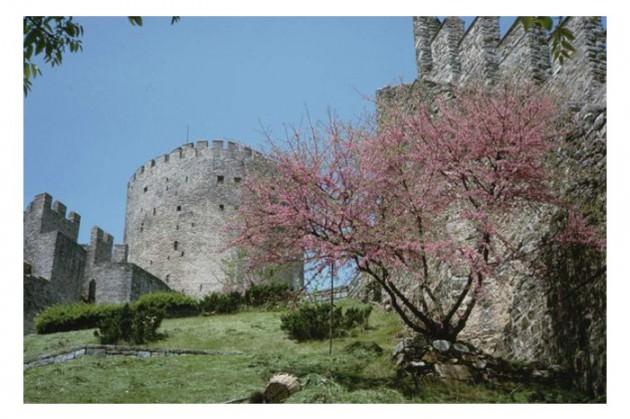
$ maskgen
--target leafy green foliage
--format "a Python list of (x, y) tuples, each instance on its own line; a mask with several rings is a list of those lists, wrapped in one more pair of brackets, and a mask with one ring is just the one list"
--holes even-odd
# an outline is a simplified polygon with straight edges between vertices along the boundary
[(551, 51), (553, 59), (561, 65), (568, 59), (572, 57), (576, 50), (572, 43), (575, 39), (575, 36), (571, 30), (567, 28), (564, 21), (561, 22), (554, 28), (552, 16), (524, 16), (519, 18), (521, 23), (526, 31), (535, 26), (539, 27), (550, 33)]
[(143, 24), (143, 22), (142, 17), (138, 16), (129, 16), (128, 19), (131, 25), (134, 26), (142, 26)]
[(94, 333), (100, 338), (101, 343), (108, 344), (114, 344), (123, 341), (135, 344), (141, 344), (155, 340), (159, 337), (157, 331), (164, 317), (164, 310), (151, 306), (138, 307), (126, 304), (119, 310), (111, 313), (100, 321), (99, 326), (99, 330)]
[[(320, 304), (304, 304), (297, 309), (286, 314), (281, 317), (281, 329), (287, 333), (290, 338), (299, 342), (311, 340), (320, 340), (330, 338), (331, 322), (331, 305), (328, 303)], [(350, 307), (344, 313), (341, 307), (334, 307), (332, 311), (332, 333), (333, 337), (337, 337), (344, 336), (350, 330), (357, 327), (367, 328), (368, 319), (372, 310), (371, 306), (360, 308)]]
[(72, 53), (82, 51), (82, 42), (80, 38), (83, 34), (83, 26), (74, 22), (72, 17), (56, 16), (39, 17), (35, 16), (28, 16), (23, 18), (23, 31), (24, 38), (23, 42), (24, 76), (24, 94), (27, 95), (32, 85), (31, 79), (41, 75), (41, 70), (34, 61), (35, 57), (41, 54), (44, 62), (54, 67), (61, 64), (67, 48)]
[(165, 316), (165, 312), (163, 310), (153, 307), (142, 307), (134, 306), (131, 328), (131, 340), (133, 343), (140, 344), (156, 340), (161, 336), (156, 332)]
[(112, 304), (103, 304), (99, 305), (80, 303), (74, 304), (60, 304), (49, 307), (38, 314), (35, 319), (35, 325), (37, 333), (43, 334), (74, 330), (96, 328), (101, 320), (120, 310), (121, 306)]
[(244, 298), (246, 303), (247, 304), (253, 307), (270, 306), (276, 305), (287, 301), (291, 295), (288, 284), (279, 282), (269, 283), (255, 284), (246, 290)]
[[(74, 330), (95, 328), (103, 326), (103, 321), (119, 315), (126, 305), (118, 304), (94, 304), (79, 303), (75, 304), (60, 304), (49, 307), (38, 314), (35, 319), (36, 333), (43, 334)], [(143, 312), (164, 312), (165, 317), (170, 318), (194, 316), (199, 314), (199, 306), (196, 300), (183, 294), (172, 292), (157, 292), (143, 295), (129, 306), (132, 311)]]
[[(301, 306), (297, 310), (287, 313), (281, 317), (281, 330), (285, 331), (291, 339), (297, 340), (299, 342), (311, 340), (320, 340), (330, 338), (331, 307), (330, 304), (306, 304)], [(341, 307), (335, 307), (332, 311), (332, 327), (333, 337), (342, 335), (343, 316)]]
[(192, 297), (176, 292), (156, 292), (143, 295), (133, 303), (135, 307), (144, 309), (153, 308), (163, 310), (167, 318), (187, 317), (197, 315), (200, 313), (199, 303)]
[[(81, 51), (83, 47), (81, 39), (84, 31), (83, 26), (75, 22), (71, 16), (25, 16), (23, 20), (23, 32), (24, 37), (23, 44), (23, 81), (24, 95), (26, 96), (32, 87), (32, 79), (42, 74), (40, 68), (34, 61), (37, 56), (43, 55), (43, 61), (53, 67), (62, 64), (63, 56), (67, 49), (72, 53)], [(129, 16), (128, 19), (132, 26), (143, 26), (142, 16)], [(179, 21), (179, 15), (171, 18), (171, 25)]]
[(363, 329), (367, 329), (368, 325), (368, 320), (373, 308), (369, 305), (364, 307), (351, 307), (346, 310), (344, 314), (344, 327), (349, 330), (354, 328), (359, 327)]
[(199, 304), (202, 312), (208, 314), (224, 314), (237, 312), (243, 302), (243, 297), (237, 292), (232, 292), (228, 294), (218, 293), (211, 293), (207, 295), (201, 300)]
[(98, 325), (99, 330), (95, 332), (95, 336), (99, 337), (101, 343), (108, 344), (114, 344), (123, 339), (129, 342), (131, 333), (131, 311), (127, 303), (123, 308), (112, 312), (102, 318)]

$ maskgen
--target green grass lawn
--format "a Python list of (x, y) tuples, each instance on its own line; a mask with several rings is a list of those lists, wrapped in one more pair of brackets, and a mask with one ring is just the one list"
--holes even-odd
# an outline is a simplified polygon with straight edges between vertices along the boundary
[[(153, 347), (241, 351), (243, 355), (188, 355), (143, 359), (132, 357), (114, 357), (100, 358), (88, 356), (61, 364), (27, 369), (24, 373), (24, 401), (28, 403), (218, 403), (247, 396), (256, 390), (261, 390), (268, 379), (276, 372), (288, 372), (300, 377), (304, 388), (288, 400), (294, 403), (330, 402), (337, 403), (480, 402), (572, 401), (579, 396), (556, 389), (543, 389), (544, 398), (540, 400), (541, 389), (508, 384), (495, 388), (478, 385), (426, 383), (417, 391), (408, 383), (397, 382), (389, 354), (403, 330), (396, 315), (376, 309), (370, 318), (370, 328), (366, 331), (355, 331), (352, 335), (334, 340), (332, 357), (328, 355), (328, 341), (297, 343), (288, 339), (280, 329), (280, 312), (247, 311), (236, 314), (164, 320), (160, 330), (168, 337), (148, 345)], [(99, 343), (91, 330), (43, 335), (27, 335), (24, 342), (25, 359), (89, 343)], [(385, 350), (382, 355), (344, 353), (344, 347), (355, 341), (374, 341)]]

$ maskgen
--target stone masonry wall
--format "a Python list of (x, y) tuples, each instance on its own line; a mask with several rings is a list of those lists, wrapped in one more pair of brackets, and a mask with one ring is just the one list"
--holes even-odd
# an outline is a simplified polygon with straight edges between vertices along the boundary
[(159, 279), (133, 264), (127, 263), (127, 253), (128, 249), (126, 245), (113, 245), (113, 237), (98, 227), (92, 228), (90, 243), (86, 245), (77, 244), (80, 220), (79, 214), (71, 213), (69, 219), (65, 218), (66, 206), (57, 201), (53, 202), (49, 194), (44, 193), (36, 196), (24, 212), (24, 255), (25, 269), (23, 282), (24, 290), (24, 333), (33, 332), (33, 320), (37, 313), (48, 306), (60, 303), (73, 303), (85, 300), (98, 303), (105, 302), (125, 302), (137, 299), (140, 295), (148, 292), (169, 290), (168, 286)]
[[(387, 106), (398, 106), (411, 111), (417, 101), (448, 93), (455, 87), (481, 83), (493, 85), (502, 81), (535, 83), (559, 99), (565, 110), (573, 117), (575, 130), (567, 136), (564, 147), (558, 151), (558, 185), (565, 195), (591, 217), (591, 221), (605, 229), (606, 209), (606, 35), (598, 18), (589, 17), (566, 17), (563, 22), (577, 36), (573, 43), (577, 50), (574, 56), (561, 66), (551, 59), (547, 36), (541, 29), (526, 32), (517, 21), (501, 40), (498, 35), (498, 18), (477, 17), (455, 47), (444, 32), (449, 28), (457, 34), (459, 25), (456, 18), (449, 18), (435, 35), (436, 17), (415, 17), (414, 22), (419, 78), (414, 84), (387, 87), (377, 91), (377, 109), (381, 118)], [(562, 250), (545, 241), (546, 234), (552, 230), (554, 221), (558, 215), (542, 209), (523, 215), (511, 227), (511, 233), (523, 238), (527, 244), (538, 249), (550, 272), (546, 277), (535, 276), (522, 267), (512, 266), (495, 279), (487, 282), (485, 289), (488, 298), (483, 298), (473, 312), (462, 337), (475, 343), (490, 353), (522, 361), (538, 361), (560, 364), (574, 372), (576, 385), (594, 396), (605, 396), (606, 368), (606, 338), (605, 305), (606, 297), (605, 255), (588, 253), (583, 249)], [(549, 227), (537, 226), (540, 221)]]
[[(44, 193), (36, 196), (24, 212), (24, 259), (31, 265), (33, 274), (52, 280), (55, 267), (55, 258), (57, 254), (54, 247), (59, 233), (76, 243), (80, 224), (80, 216), (73, 212), (69, 213), (69, 218), (65, 219), (66, 206), (58, 201), (53, 201), (49, 194)], [(84, 252), (77, 248), (64, 253), (76, 252), (79, 259)]]
[(24, 272), (23, 283), (23, 290), (24, 294), (23, 303), (23, 308), (24, 312), (23, 321), (24, 333), (31, 333), (35, 330), (33, 321), (37, 313), (49, 306), (54, 304), (57, 300), (54, 290), (49, 281), (43, 278), (32, 275), (30, 269), (30, 265), (25, 265), (29, 270)]
[(134, 301), (142, 294), (158, 291), (169, 291), (170, 289), (163, 281), (134, 264), (127, 262), (127, 255), (128, 247), (124, 245), (113, 245), (114, 238), (109, 234), (96, 226), (92, 228), (90, 243), (87, 247), (88, 261), (85, 272), (83, 287), (84, 292), (93, 288), (94, 295), (87, 298), (99, 303), (117, 303)]
[(467, 31), (463, 34), (463, 21), (457, 17), (447, 17), (436, 31), (437, 17), (417, 17), (413, 20), (418, 70), (418, 79), (440, 83), (446, 82), (461, 86), (475, 82), (494, 83), (503, 80), (534, 82), (545, 85), (553, 94), (565, 96), (567, 103), (605, 103), (606, 63), (606, 33), (598, 17), (565, 17), (562, 24), (572, 31), (576, 38), (572, 43), (577, 48), (574, 56), (562, 65), (552, 61), (548, 36), (542, 29), (535, 27), (526, 32), (517, 20), (503, 37), (499, 40), (499, 22), (497, 17), (477, 17), (471, 24)]
[(231, 141), (225, 144), (222, 140), (214, 140), (209, 148), (207, 141), (185, 144), (169, 153), (149, 161), (135, 172), (128, 185), (125, 231), (125, 242), (129, 247), (129, 261), (136, 264), (164, 281), (173, 289), (199, 298), (213, 291), (221, 291), (225, 281), (224, 262), (233, 256), (232, 252), (224, 251), (231, 235), (225, 229), (226, 221), (236, 212), (240, 199), (240, 182), (244, 179), (248, 166), (262, 159), (261, 154)]
[(95, 282), (95, 298), (98, 303), (111, 303), (130, 302), (136, 300), (143, 294), (160, 291), (170, 291), (169, 287), (159, 279), (134, 264), (128, 263), (113, 263), (107, 262), (94, 267), (91, 276)]
[(82, 246), (76, 244), (80, 222), (80, 216), (72, 211), (69, 219), (65, 218), (66, 206), (57, 201), (52, 202), (52, 197), (48, 194), (38, 194), (24, 212), (24, 259), (30, 266), (32, 275), (43, 278), (51, 282), (55, 288), (55, 295), (59, 302), (75, 301), (79, 299), (82, 278), (86, 257), (86, 253)]

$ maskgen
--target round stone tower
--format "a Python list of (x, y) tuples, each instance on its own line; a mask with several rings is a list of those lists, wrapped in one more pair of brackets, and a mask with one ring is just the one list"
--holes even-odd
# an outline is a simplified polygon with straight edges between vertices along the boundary
[(214, 140), (209, 148), (207, 140), (186, 144), (168, 153), (147, 162), (136, 171), (128, 183), (125, 231), (125, 242), (129, 247), (128, 261), (136, 264), (165, 281), (173, 289), (197, 297), (221, 290), (225, 276), (224, 262), (230, 255), (222, 251), (229, 240), (225, 231), (225, 221), (238, 207), (240, 192), (239, 184), (245, 175), (246, 167), (263, 156), (249, 148), (228, 141), (226, 146), (222, 140)]

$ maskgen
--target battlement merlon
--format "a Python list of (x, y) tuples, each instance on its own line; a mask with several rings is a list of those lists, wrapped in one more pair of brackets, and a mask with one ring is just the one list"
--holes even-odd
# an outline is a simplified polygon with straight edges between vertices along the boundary
[(433, 80), (443, 82), (457, 82), (461, 73), (461, 60), (459, 46), (461, 40), (464, 34), (464, 22), (460, 17), (449, 16), (443, 21), (441, 26), (430, 41), (432, 64), (432, 71), (428, 74), (423, 74), (422, 78), (430, 78)]
[(210, 142), (206, 140), (199, 140), (194, 143), (188, 143), (178, 147), (170, 152), (150, 160), (141, 166), (137, 168), (128, 181), (128, 188), (131, 188), (136, 181), (143, 179), (147, 176), (151, 176), (154, 170), (159, 170), (161, 166), (175, 163), (181, 159), (185, 159), (199, 157), (213, 158), (239, 161), (244, 160), (264, 158), (264, 155), (248, 146), (242, 145), (234, 141), (229, 140), (215, 139)]
[(112, 262), (112, 252), (114, 239), (112, 235), (103, 231), (98, 225), (91, 228), (90, 243), (87, 250), (88, 252), (88, 265), (91, 266), (106, 262)]
[(33, 226), (39, 230), (39, 233), (45, 233), (53, 231), (59, 231), (73, 240), (76, 241), (78, 237), (81, 217), (78, 213), (71, 211), (66, 219), (67, 207), (61, 202), (53, 199), (51, 195), (47, 193), (41, 193), (36, 195), (27, 207), (25, 211), (25, 219), (31, 219), (27, 224)]
[(441, 24), (436, 16), (413, 18), (418, 74), (419, 79), (443, 83), (465, 84), (478, 78), (490, 84), (507, 77), (540, 83), (556, 78), (561, 83), (570, 84), (573, 68), (583, 69), (585, 75), (599, 85), (594, 88), (602, 89), (605, 84), (606, 62), (605, 32), (599, 17), (567, 17), (561, 23), (573, 31), (576, 39), (572, 42), (576, 50), (575, 59), (566, 60), (563, 66), (553, 63), (551, 58), (549, 34), (543, 29), (536, 26), (525, 31), (518, 18), (504, 36), (500, 38), (498, 17), (477, 17), (465, 32), (462, 19), (455, 17), (447, 17)]
[(433, 16), (426, 17), (414, 17), (413, 20), (414, 38), (416, 54), (416, 58), (418, 71), (418, 77), (431, 72), (433, 65), (431, 46), (431, 42), (441, 27), (441, 24), (438, 18)]

